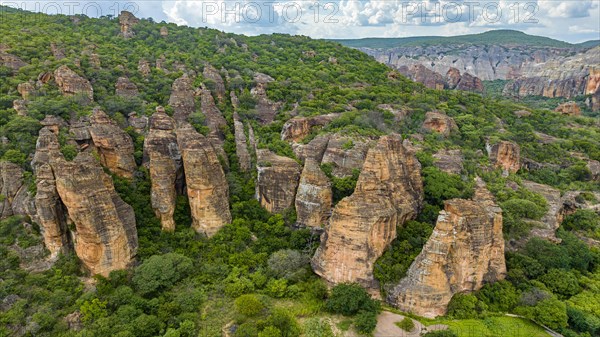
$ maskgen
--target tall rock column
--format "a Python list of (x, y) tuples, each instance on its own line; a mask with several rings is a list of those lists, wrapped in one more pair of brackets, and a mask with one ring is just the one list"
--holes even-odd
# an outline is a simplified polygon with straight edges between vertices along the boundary
[(176, 201), (176, 185), (177, 174), (181, 167), (181, 155), (177, 143), (177, 139), (175, 133), (175, 124), (173, 119), (167, 115), (162, 107), (159, 107), (150, 119), (150, 129), (144, 143), (144, 149), (145, 155), (148, 159), (148, 165), (152, 187), (151, 198), (152, 206), (161, 222), (163, 230), (170, 231), (175, 231), (175, 224), (173, 217)]
[(234, 113), (234, 126), (236, 149), (236, 154), (238, 158), (239, 167), (241, 172), (246, 172), (250, 171), (251, 165), (251, 157), (249, 152), (243, 123), (241, 122), (237, 113)]
[(256, 188), (256, 197), (264, 208), (273, 213), (279, 213), (294, 205), (294, 200), (299, 182), (301, 171), (300, 165), (294, 160), (290, 158), (277, 155), (266, 149), (261, 149), (257, 151), (257, 168), (258, 174)]
[(446, 201), (444, 210), (440, 212), (435, 229), (420, 253), (410, 267), (405, 278), (388, 293), (387, 301), (402, 310), (430, 318), (445, 314), (452, 296), (457, 293), (475, 291), (481, 288), (483, 284), (503, 279), (506, 273), (504, 254), (504, 241), (502, 233), (502, 211), (494, 202), (491, 195), (481, 180), (477, 180), (478, 187), (473, 200), (455, 199)]
[(504, 176), (510, 173), (515, 173), (519, 170), (520, 166), (520, 148), (518, 144), (511, 142), (506, 141), (502, 141), (494, 145), (486, 144), (486, 149), (491, 162), (496, 168), (502, 168)]
[(187, 122), (190, 114), (194, 112), (195, 108), (194, 90), (192, 86), (193, 82), (185, 73), (183, 76), (175, 80), (172, 85), (171, 96), (170, 94), (169, 104), (174, 110), (174, 119), (178, 122)]
[(213, 235), (224, 225), (231, 222), (231, 217), (228, 198), (229, 194), (227, 181), (223, 169), (215, 152), (207, 138), (200, 134), (189, 124), (181, 124), (176, 131), (177, 139), (183, 162), (187, 187), (187, 191), (193, 220), (192, 226), (199, 232), (205, 233), (209, 237)]
[(312, 260), (312, 265), (315, 272), (331, 284), (350, 282), (357, 282), (377, 297), (379, 288), (373, 274), (374, 263), (383, 253), (386, 248), (396, 237), (396, 228), (406, 220), (415, 216), (421, 207), (423, 195), (423, 189), (420, 174), (420, 164), (414, 155), (403, 147), (401, 137), (396, 135), (382, 137), (368, 153), (354, 193), (340, 201), (333, 211), (329, 225), (322, 237), (321, 244)]
[(320, 229), (328, 220), (331, 214), (332, 204), (332, 192), (331, 183), (316, 161), (311, 158), (307, 158), (301, 176), (296, 196), (295, 203), (297, 218), (297, 224), (302, 227), (306, 227)]

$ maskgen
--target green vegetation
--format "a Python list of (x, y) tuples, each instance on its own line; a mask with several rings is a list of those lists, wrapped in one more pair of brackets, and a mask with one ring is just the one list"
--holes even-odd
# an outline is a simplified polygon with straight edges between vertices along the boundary
[(407, 332), (410, 332), (414, 330), (415, 326), (415, 325), (412, 319), (408, 317), (405, 317), (402, 321), (394, 323), (403, 330)]

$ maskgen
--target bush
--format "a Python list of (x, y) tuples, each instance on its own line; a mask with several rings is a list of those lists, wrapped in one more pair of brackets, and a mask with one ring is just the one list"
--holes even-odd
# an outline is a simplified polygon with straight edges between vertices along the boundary
[(258, 337), (282, 337), (282, 334), (280, 330), (275, 327), (271, 326), (268, 326), (262, 331), (258, 334)]
[(237, 311), (241, 314), (246, 316), (251, 317), (255, 316), (261, 313), (265, 308), (263, 304), (257, 296), (252, 294), (247, 294), (239, 297), (235, 300), (235, 306)]
[(307, 337), (335, 337), (330, 324), (327, 320), (322, 320), (318, 317), (314, 317), (307, 320), (304, 326), (304, 335)]
[(288, 312), (282, 309), (274, 309), (272, 313), (265, 322), (265, 327), (272, 326), (278, 329), (281, 333), (281, 337), (295, 337), (299, 336), (301, 331), (299, 326), (294, 317)]
[(269, 270), (272, 275), (277, 278), (282, 278), (293, 282), (298, 281), (305, 277), (307, 273), (308, 258), (299, 251), (290, 249), (285, 249), (274, 252), (269, 258), (268, 263)]
[(484, 303), (479, 301), (474, 295), (468, 294), (464, 294), (458, 293), (453, 296), (448, 306), (448, 315), (454, 318), (460, 319), (464, 319), (477, 318), (479, 314), (485, 311), (488, 307)]
[(458, 335), (452, 331), (448, 330), (442, 330), (438, 331), (433, 331), (425, 333), (422, 337), (458, 337)]
[(375, 330), (377, 323), (377, 312), (371, 311), (362, 311), (355, 317), (354, 324), (357, 331), (362, 334), (368, 334)]
[(600, 228), (600, 217), (597, 213), (592, 210), (583, 209), (579, 209), (574, 213), (567, 216), (565, 218), (561, 225), (564, 229), (569, 230), (574, 230), (593, 231)]
[(520, 297), (519, 293), (511, 283), (506, 281), (500, 281), (492, 284), (486, 284), (481, 290), (477, 292), (476, 297), (481, 301), (487, 305), (489, 311), (498, 312), (510, 312), (518, 303)]
[(557, 294), (562, 297), (567, 298), (575, 295), (581, 291), (581, 288), (577, 279), (571, 272), (559, 269), (551, 269), (549, 272), (538, 279), (547, 286), (553, 293)]
[(408, 317), (406, 317), (401, 321), (396, 323), (396, 325), (406, 332), (411, 332), (415, 327), (414, 323), (412, 319)]
[(355, 283), (346, 283), (337, 285), (333, 288), (330, 296), (326, 303), (327, 310), (331, 312), (341, 314), (347, 316), (351, 316), (356, 314), (361, 310), (374, 312), (378, 311), (377, 303), (371, 299), (368, 293), (359, 285)]
[(150, 294), (160, 289), (164, 289), (170, 287), (190, 273), (193, 267), (192, 260), (182, 255), (174, 253), (168, 253), (163, 255), (156, 255), (151, 257), (136, 268), (134, 275), (132, 280), (138, 291), (143, 295)]

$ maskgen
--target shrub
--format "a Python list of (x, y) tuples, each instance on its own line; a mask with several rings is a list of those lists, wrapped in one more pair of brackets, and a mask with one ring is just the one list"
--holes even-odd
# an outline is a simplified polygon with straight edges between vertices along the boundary
[(307, 320), (304, 326), (304, 335), (307, 337), (335, 337), (330, 324), (327, 320), (322, 320), (318, 317), (314, 317)]
[(266, 289), (265, 289), (267, 294), (272, 297), (277, 298), (281, 298), (285, 296), (287, 291), (287, 281), (284, 279), (271, 279), (267, 284)]
[(168, 253), (163, 255), (156, 255), (151, 257), (136, 268), (134, 275), (132, 280), (138, 291), (143, 295), (152, 293), (160, 289), (164, 289), (170, 287), (190, 273), (193, 266), (191, 259), (182, 255), (174, 253)]
[(437, 331), (434, 331), (428, 332), (421, 336), (426, 337), (458, 337), (458, 335), (452, 331), (448, 330), (441, 330)]
[(345, 283), (337, 285), (333, 288), (330, 296), (326, 303), (326, 308), (331, 312), (341, 314), (347, 316), (351, 316), (357, 314), (360, 310), (369, 311), (377, 311), (378, 309), (375, 301), (372, 300), (367, 292), (359, 285), (355, 283)]
[(269, 258), (268, 263), (269, 270), (272, 275), (277, 278), (282, 278), (294, 282), (302, 279), (307, 273), (306, 269), (308, 262), (308, 258), (299, 251), (290, 249), (285, 249), (274, 252)]
[(368, 334), (375, 330), (377, 323), (377, 312), (371, 311), (362, 311), (355, 317), (354, 324), (357, 331), (362, 334)]
[(281, 332), (278, 328), (271, 326), (267, 326), (265, 329), (258, 334), (258, 337), (282, 337), (282, 333)]
[(551, 269), (549, 272), (538, 279), (543, 283), (554, 293), (565, 298), (568, 298), (580, 292), (581, 288), (577, 279), (573, 273), (564, 270), (556, 269)]
[(448, 306), (448, 315), (458, 319), (462, 319), (477, 318), (479, 315), (481, 313), (487, 309), (485, 303), (479, 301), (474, 295), (468, 294), (464, 294), (458, 293), (453, 296)]
[(561, 225), (564, 228), (568, 230), (581, 230), (586, 231), (590, 230), (592, 231), (600, 228), (600, 217), (597, 213), (592, 210), (583, 209), (579, 209), (574, 213), (567, 216), (564, 220)]
[(239, 297), (235, 300), (235, 306), (237, 311), (241, 314), (246, 316), (251, 317), (255, 316), (261, 313), (265, 308), (263, 304), (257, 296), (252, 294), (247, 294)]
[(415, 327), (414, 323), (412, 319), (408, 317), (405, 317), (402, 321), (398, 322), (396, 322), (396, 325), (406, 332), (411, 332)]

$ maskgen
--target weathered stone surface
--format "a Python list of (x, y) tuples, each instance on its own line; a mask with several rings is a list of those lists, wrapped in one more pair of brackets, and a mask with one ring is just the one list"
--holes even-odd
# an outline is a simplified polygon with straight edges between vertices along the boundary
[(277, 114), (282, 104), (279, 102), (274, 102), (267, 98), (266, 90), (268, 83), (274, 81), (274, 79), (266, 74), (258, 73), (253, 77), (256, 83), (256, 87), (252, 88), (251, 93), (257, 100), (256, 109), (258, 113), (258, 118), (261, 124), (268, 124), (272, 122)]
[(139, 92), (137, 86), (126, 77), (119, 77), (116, 84), (115, 85), (115, 92), (117, 96), (126, 97), (126, 98), (131, 97), (135, 97), (139, 95)]
[(161, 222), (163, 230), (171, 231), (175, 231), (175, 223), (173, 217), (176, 201), (176, 180), (179, 172), (182, 168), (181, 155), (178, 147), (174, 120), (165, 113), (163, 109), (157, 108), (157, 110), (152, 116), (150, 120), (150, 129), (144, 143), (144, 149), (145, 157), (148, 158), (148, 165), (151, 181), (151, 198), (152, 206)]
[(17, 90), (24, 100), (28, 100), (35, 92), (36, 91), (34, 85), (30, 82), (25, 82), (18, 84), (17, 89)]
[(14, 55), (3, 52), (0, 52), (0, 65), (11, 69), (16, 72), (17, 71), (28, 64), (22, 60), (18, 57)]
[(163, 37), (167, 37), (169, 35), (168, 30), (169, 29), (165, 26), (164, 26), (160, 28), (160, 35)]
[(333, 175), (337, 177), (341, 177), (352, 176), (353, 170), (362, 168), (369, 149), (374, 143), (372, 139), (364, 137), (359, 137), (347, 136), (340, 134), (334, 134), (329, 137), (326, 150), (323, 155), (322, 164), (331, 163), (333, 166)]
[(13, 204), (17, 196), (24, 187), (23, 176), (23, 171), (20, 166), (9, 162), (0, 162), (0, 219), (6, 218), (15, 214)]
[(100, 57), (99, 55), (95, 53), (91, 53), (89, 56), (89, 61), (93, 68), (101, 68), (101, 62)]
[(174, 110), (174, 114), (173, 116), (176, 122), (187, 122), (190, 114), (194, 112), (195, 108), (194, 91), (192, 85), (192, 80), (185, 73), (183, 76), (175, 80), (172, 86), (171, 97), (170, 95), (169, 104)]
[(136, 167), (134, 156), (134, 148), (133, 141), (130, 136), (126, 133), (105, 113), (99, 109), (95, 109), (91, 117), (89, 131), (94, 144), (98, 150), (102, 164), (115, 174), (127, 178), (132, 178)]
[(144, 116), (140, 116), (135, 112), (131, 112), (128, 116), (127, 121), (129, 126), (131, 126), (137, 133), (145, 135), (148, 127), (149, 121), (148, 117)]
[(505, 174), (511, 173), (515, 173), (519, 170), (520, 166), (520, 148), (518, 144), (506, 141), (502, 141), (494, 145), (486, 144), (486, 149), (491, 162), (496, 168), (502, 168)]
[(548, 207), (547, 213), (542, 217), (540, 222), (533, 227), (530, 233), (530, 237), (539, 237), (556, 242), (560, 242), (560, 239), (556, 238), (555, 232), (563, 221), (563, 205), (560, 191), (549, 186), (537, 183), (531, 181), (523, 180), (522, 185), (524, 188), (532, 192), (540, 194), (546, 200)]
[(205, 123), (208, 127), (210, 131), (209, 136), (213, 145), (218, 144), (222, 146), (224, 135), (222, 129), (223, 128), (227, 127), (227, 122), (223, 116), (221, 112), (216, 105), (213, 97), (210, 90), (204, 89), (200, 89), (201, 103), (201, 110), (205, 117)]
[(60, 60), (65, 58), (65, 52), (63, 48), (59, 47), (56, 43), (53, 42), (50, 44), (50, 48), (53, 55), (56, 60)]
[(409, 66), (405, 65), (399, 67), (398, 70), (401, 74), (407, 77), (416, 82), (422, 83), (427, 87), (431, 89), (435, 89), (442, 90), (446, 85), (445, 80), (442, 75), (427, 68), (421, 64), (414, 64)]
[(251, 157), (249, 152), (243, 123), (241, 122), (237, 113), (234, 113), (234, 126), (236, 149), (236, 154), (238, 158), (238, 162), (240, 171), (244, 172), (248, 172), (251, 168)]
[(234, 108), (235, 109), (239, 109), (240, 103), (240, 102), (237, 96), (234, 91), (231, 91), (230, 93), (230, 97), (231, 103)]
[(54, 74), (54, 78), (61, 92), (65, 96), (79, 96), (85, 99), (88, 103), (93, 101), (93, 88), (88, 80), (80, 76), (68, 67), (64, 65), (55, 70)]
[(86, 143), (92, 139), (89, 129), (90, 121), (89, 117), (81, 117), (76, 120), (71, 122), (69, 130), (70, 134), (74, 140), (80, 143)]
[(328, 115), (323, 115), (311, 117), (295, 117), (287, 121), (283, 126), (281, 134), (281, 140), (288, 141), (299, 142), (311, 132), (312, 128), (317, 127), (321, 127), (326, 125), (339, 116), (341, 114), (326, 114)]
[(598, 181), (600, 180), (600, 161), (594, 160), (588, 160), (587, 167), (590, 171), (592, 175), (592, 179)]
[(120, 30), (120, 36), (121, 36), (127, 39), (135, 36), (135, 32), (133, 31), (133, 27), (140, 21), (133, 14), (127, 11), (121, 11), (119, 16)]
[(558, 106), (555, 110), (555, 111), (565, 115), (574, 116), (580, 116), (581, 114), (581, 110), (577, 103), (572, 101), (564, 103), (563, 103)]
[(461, 150), (441, 150), (433, 155), (434, 161), (434, 165), (441, 170), (448, 173), (455, 174), (461, 174), (463, 170), (463, 158)]
[(229, 197), (228, 184), (223, 169), (215, 151), (208, 140), (200, 134), (189, 124), (181, 124), (176, 131), (177, 140), (184, 165), (187, 193), (189, 200), (193, 221), (192, 226), (199, 232), (205, 233), (209, 237), (213, 235), (224, 225), (231, 222), (228, 197)]
[(477, 92), (483, 92), (484, 88), (481, 80), (478, 78), (466, 72), (462, 76), (458, 69), (454, 68), (450, 68), (446, 75), (446, 87), (449, 89), (453, 89), (466, 91)]
[(485, 188), (479, 181), (478, 191), (473, 200), (453, 199), (445, 202), (444, 210), (440, 212), (434, 231), (420, 253), (410, 267), (405, 278), (388, 293), (387, 301), (400, 309), (400, 310), (431, 318), (445, 314), (451, 298), (456, 293), (476, 291), (481, 288), (483, 284), (503, 279), (506, 273), (504, 254), (504, 240), (502, 234), (502, 217), (501, 210), (492, 200), (489, 191), (480, 191)]
[(292, 143), (292, 148), (295, 154), (301, 161), (305, 161), (309, 158), (313, 159), (319, 163), (323, 160), (324, 154), (327, 148), (331, 134), (326, 134), (324, 135), (319, 135), (317, 136), (307, 144), (296, 143)]
[(147, 60), (141, 59), (140, 59), (138, 63), (138, 71), (145, 77), (149, 76), (151, 73), (151, 69), (150, 64)]
[(441, 134), (445, 136), (449, 136), (452, 131), (459, 130), (456, 124), (452, 118), (443, 113), (434, 111), (426, 112), (425, 120), (423, 123), (423, 129), (436, 132)]
[(215, 86), (214, 89), (216, 96), (221, 103), (224, 99), (226, 94), (224, 81), (219, 72), (219, 71), (209, 64), (205, 64), (203, 71), (203, 76), (207, 79), (213, 81)]
[(27, 116), (28, 111), (27, 108), (27, 101), (25, 100), (14, 100), (13, 103), (13, 108), (19, 116)]
[(327, 222), (331, 214), (332, 204), (332, 194), (331, 183), (326, 175), (322, 172), (317, 161), (309, 158), (305, 162), (297, 191), (295, 202), (298, 226), (319, 229)]
[(257, 168), (258, 174), (256, 188), (256, 197), (264, 208), (273, 213), (279, 213), (293, 206), (297, 188), (300, 180), (301, 168), (297, 162), (290, 158), (277, 155), (265, 149), (259, 149), (257, 152)]
[(45, 84), (49, 82), (53, 79), (53, 74), (50, 72), (43, 72), (38, 75), (37, 82), (41, 85)]
[(59, 116), (50, 115), (46, 115), (44, 119), (40, 122), (41, 125), (47, 127), (53, 132), (57, 134), (62, 127), (66, 127), (67, 123)]
[(76, 228), (73, 237), (75, 252), (84, 265), (91, 273), (106, 276), (112, 271), (129, 267), (135, 258), (138, 246), (135, 216), (133, 208), (124, 202), (115, 191), (112, 180), (89, 152), (81, 152), (72, 162), (68, 162), (61, 158), (52, 159), (58, 194)]
[(518, 110), (513, 112), (516, 116), (520, 118), (525, 117), (527, 117), (531, 115), (532, 113), (530, 111), (524, 110)]
[(368, 154), (354, 192), (351, 196), (340, 201), (333, 211), (329, 225), (322, 237), (321, 244), (312, 260), (312, 265), (315, 272), (331, 284), (347, 282), (357, 282), (371, 291), (375, 296), (378, 292), (378, 285), (373, 276), (373, 265), (396, 236), (396, 228), (407, 220), (417, 215), (422, 205), (423, 189), (420, 173), (420, 164), (414, 155), (403, 147), (401, 137), (397, 135), (389, 135), (381, 138)]

